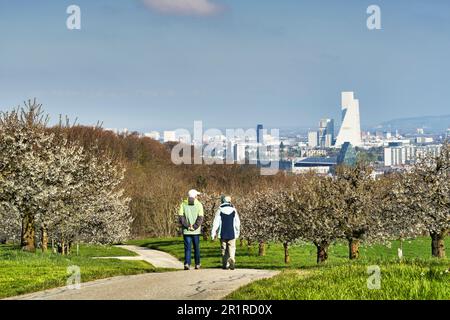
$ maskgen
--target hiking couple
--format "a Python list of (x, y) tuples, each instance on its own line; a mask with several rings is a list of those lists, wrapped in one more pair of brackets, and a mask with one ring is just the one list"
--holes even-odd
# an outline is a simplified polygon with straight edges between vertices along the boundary
[[(239, 236), (240, 230), (240, 220), (236, 209), (231, 202), (231, 196), (222, 196), (220, 205), (215, 214), (211, 235), (213, 241), (218, 234), (221, 243), (222, 263), (223, 269), (229, 269), (234, 270), (235, 265), (236, 240)], [(200, 242), (201, 228), (204, 218), (203, 204), (198, 200), (199, 192), (193, 189), (188, 192), (188, 198), (183, 201), (179, 209), (179, 221), (182, 227), (183, 232), (185, 256), (184, 269), (189, 270), (191, 266), (192, 245), (194, 248), (195, 269), (199, 269), (201, 265), (200, 262)]]

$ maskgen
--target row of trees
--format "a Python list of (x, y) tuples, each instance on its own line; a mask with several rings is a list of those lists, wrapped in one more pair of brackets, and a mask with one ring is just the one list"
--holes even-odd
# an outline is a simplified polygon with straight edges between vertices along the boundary
[(298, 241), (311, 242), (317, 247), (317, 263), (327, 261), (329, 245), (338, 240), (347, 240), (349, 249), (349, 259), (356, 259), (359, 255), (359, 247), (362, 242), (368, 243), (385, 242), (395, 239), (406, 239), (429, 233), (432, 239), (432, 255), (440, 258), (445, 256), (444, 240), (450, 229), (450, 169), (449, 144), (446, 143), (437, 157), (427, 156), (420, 160), (410, 172), (373, 178), (371, 168), (361, 163), (354, 167), (343, 166), (338, 168), (335, 177), (323, 177), (312, 174), (300, 177), (295, 183), (280, 190), (271, 188), (248, 193), (239, 197), (236, 203), (240, 213), (242, 222), (242, 236), (251, 243), (256, 242), (260, 244), (260, 254), (264, 254), (264, 242), (277, 241), (284, 243), (285, 253), (285, 261), (289, 263), (289, 245)]
[(42, 249), (47, 250), (50, 238), (62, 254), (69, 253), (71, 244), (75, 241), (110, 243), (121, 241), (129, 236), (132, 219), (129, 208), (129, 199), (123, 195), (123, 190), (120, 186), (124, 178), (124, 169), (112, 156), (104, 152), (99, 151), (95, 144), (85, 147), (73, 140), (68, 139), (66, 125), (62, 123), (51, 130), (48, 127), (48, 117), (44, 115), (41, 106), (34, 101), (28, 101), (23, 108), (0, 114), (0, 227), (9, 239), (19, 239), (23, 250), (34, 251), (39, 243)]

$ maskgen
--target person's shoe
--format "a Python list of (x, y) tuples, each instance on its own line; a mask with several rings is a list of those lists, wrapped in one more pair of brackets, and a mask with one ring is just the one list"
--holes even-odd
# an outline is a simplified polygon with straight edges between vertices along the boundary
[(232, 260), (230, 260), (229, 265), (230, 270), (234, 270), (235, 268), (235, 262)]
[(201, 265), (199, 264), (197, 265), (195, 265), (195, 269), (197, 270), (201, 268)]
[(190, 266), (186, 264), (184, 266), (184, 270), (190, 270)]

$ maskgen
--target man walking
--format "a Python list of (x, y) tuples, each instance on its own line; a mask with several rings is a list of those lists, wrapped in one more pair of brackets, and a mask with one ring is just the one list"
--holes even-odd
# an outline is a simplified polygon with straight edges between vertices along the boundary
[(223, 269), (228, 269), (235, 270), (235, 264), (236, 240), (239, 236), (240, 230), (240, 220), (236, 208), (231, 203), (231, 197), (227, 196), (222, 196), (221, 202), (222, 202), (216, 213), (212, 229), (211, 238), (214, 240), (218, 232), (221, 241), (222, 257), (222, 261)]
[(191, 265), (191, 257), (192, 243), (194, 247), (195, 270), (200, 268), (200, 248), (199, 241), (200, 243), (201, 226), (204, 216), (203, 206), (197, 198), (200, 193), (196, 190), (193, 189), (188, 192), (188, 198), (183, 201), (179, 210), (179, 221), (182, 227), (183, 232), (185, 256), (184, 267), (185, 270), (189, 270)]

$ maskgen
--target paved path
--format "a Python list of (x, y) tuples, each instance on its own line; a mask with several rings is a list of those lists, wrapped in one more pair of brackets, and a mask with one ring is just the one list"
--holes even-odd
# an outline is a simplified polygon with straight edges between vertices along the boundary
[(158, 268), (183, 269), (183, 263), (171, 255), (167, 253), (161, 251), (149, 249), (148, 248), (130, 245), (119, 245), (118, 247), (134, 252), (139, 255), (137, 256), (109, 257), (100, 257), (103, 259), (112, 259), (110, 258), (125, 260), (143, 260), (149, 263)]
[(49, 300), (156, 300), (162, 299), (167, 300), (214, 300), (221, 299), (238, 288), (253, 281), (274, 276), (278, 272), (264, 270), (242, 269), (231, 270), (213, 269), (204, 269), (200, 270), (178, 271), (115, 277), (81, 284), (81, 290), (70, 290), (66, 288), (60, 288), (14, 297), (16, 299)]
[[(15, 299), (54, 300), (155, 300), (161, 299), (170, 300), (210, 300), (221, 299), (238, 288), (253, 281), (274, 276), (279, 272), (275, 271), (247, 269), (226, 270), (218, 269), (200, 269), (202, 270), (177, 271), (161, 273), (152, 273), (128, 276), (122, 276), (82, 283), (80, 289), (70, 290), (65, 287), (38, 292), (11, 298)], [(171, 255), (160, 251), (133, 246), (119, 246), (137, 253), (140, 256), (130, 257), (113, 257), (115, 258), (131, 260), (143, 260), (147, 261), (156, 267), (178, 269), (183, 268), (183, 264)]]

